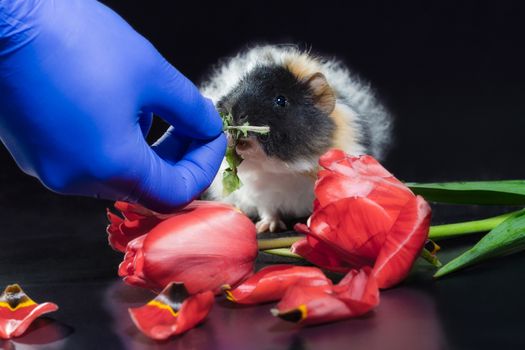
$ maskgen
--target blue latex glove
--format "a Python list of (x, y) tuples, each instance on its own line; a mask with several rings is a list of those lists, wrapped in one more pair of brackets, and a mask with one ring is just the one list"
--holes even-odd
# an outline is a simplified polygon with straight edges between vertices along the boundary
[[(38, 178), (48, 188), (59, 193), (84, 195), (138, 202), (154, 210), (165, 212), (189, 202), (211, 183), (223, 158), (226, 145), (220, 117), (210, 101), (202, 97), (194, 85), (166, 61), (150, 43), (131, 28), (122, 18), (100, 3), (90, 0), (0, 0), (0, 138), (23, 171)], [(159, 115), (171, 125), (166, 134), (151, 148), (143, 138), (151, 125), (152, 113)]]

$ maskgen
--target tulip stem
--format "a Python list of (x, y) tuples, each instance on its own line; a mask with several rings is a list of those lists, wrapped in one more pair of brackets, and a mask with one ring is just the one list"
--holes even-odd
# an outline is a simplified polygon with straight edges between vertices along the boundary
[(289, 257), (299, 259), (304, 259), (299, 255), (295, 254), (291, 252), (289, 248), (280, 248), (276, 249), (271, 249), (261, 250), (265, 253), (285, 257)]
[(269, 133), (270, 129), (268, 126), (258, 126), (244, 125), (238, 126), (228, 125), (223, 127), (223, 130), (227, 131), (232, 130), (238, 130), (242, 132), (242, 133), (253, 132), (261, 134), (265, 134)]
[(456, 237), (475, 233), (491, 231), (494, 228), (510, 217), (523, 212), (524, 209), (521, 210), (512, 212), (501, 215), (480, 220), (449, 224), (432, 226), (430, 227), (429, 238), (437, 240)]
[(304, 236), (293, 236), (289, 237), (281, 237), (273, 239), (258, 239), (258, 249), (260, 250), (264, 250), (282, 248), (288, 248), (292, 246), (293, 244), (299, 240), (304, 238)]

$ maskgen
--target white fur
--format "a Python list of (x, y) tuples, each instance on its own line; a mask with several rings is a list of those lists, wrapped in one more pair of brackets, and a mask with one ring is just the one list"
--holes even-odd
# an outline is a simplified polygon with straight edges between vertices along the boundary
[[(206, 194), (213, 199), (223, 201), (235, 205), (248, 215), (266, 221), (270, 224), (274, 222), (279, 222), (280, 217), (304, 217), (311, 213), (314, 198), (313, 191), (314, 178), (302, 172), (279, 160), (263, 156), (259, 157), (247, 158), (239, 165), (238, 174), (243, 185), (228, 196), (223, 197), (222, 173), (228, 165), (224, 160), (218, 174)], [(297, 169), (311, 167), (311, 163), (306, 164), (299, 164)]]
[[(266, 65), (286, 65), (293, 60), (301, 60), (309, 70), (321, 72), (326, 78), (336, 95), (336, 108), (354, 137), (343, 140), (341, 146), (347, 153), (356, 155), (369, 153), (380, 159), (390, 138), (390, 118), (372, 94), (368, 85), (361, 84), (340, 62), (317, 57), (301, 51), (292, 46), (258, 46), (229, 59), (216, 70), (209, 81), (201, 86), (202, 93), (216, 103), (233, 89), (245, 75), (257, 66)], [(265, 155), (259, 146), (241, 163), (238, 174), (244, 186), (227, 197), (223, 197), (222, 172), (228, 166), (224, 161), (218, 174), (205, 196), (234, 204), (250, 216), (259, 217), (262, 222), (278, 224), (280, 216), (299, 217), (310, 215), (312, 209), (314, 177), (318, 155), (288, 163)], [(369, 140), (370, 146), (367, 150), (363, 144), (363, 134), (362, 123), (372, 132)]]

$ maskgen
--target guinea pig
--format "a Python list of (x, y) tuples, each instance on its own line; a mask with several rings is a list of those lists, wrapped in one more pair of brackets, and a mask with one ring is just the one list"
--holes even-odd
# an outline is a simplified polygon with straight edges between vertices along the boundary
[(352, 155), (370, 154), (379, 159), (383, 157), (390, 140), (391, 132), (391, 117), (374, 96), (368, 84), (363, 84), (339, 61), (320, 57), (292, 46), (267, 45), (252, 48), (225, 61), (217, 67), (210, 79), (201, 85), (201, 93), (213, 101), (220, 112), (232, 115), (234, 124), (241, 125), (247, 122), (253, 126), (270, 126), (269, 134), (253, 134), (237, 142), (236, 151), (244, 159), (238, 168), (238, 175), (242, 183), (241, 187), (227, 196), (223, 196), (222, 173), (228, 167), (225, 160), (209, 189), (205, 193), (206, 198), (233, 204), (257, 221), (257, 232), (286, 230), (283, 218), (305, 217), (311, 214), (314, 197), (313, 190), (320, 156), (332, 147), (339, 148)]

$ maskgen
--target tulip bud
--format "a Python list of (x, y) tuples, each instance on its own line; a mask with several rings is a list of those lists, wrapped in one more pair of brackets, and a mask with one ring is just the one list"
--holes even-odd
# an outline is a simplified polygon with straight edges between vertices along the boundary
[(254, 261), (258, 252), (255, 227), (252, 221), (236, 208), (223, 203), (196, 201), (188, 206), (161, 221), (146, 234), (135, 239), (127, 244), (125, 257), (119, 268), (119, 275), (129, 284), (148, 288), (160, 293), (170, 282), (183, 283), (191, 295), (209, 290), (218, 293), (223, 285), (235, 286), (253, 273)]

